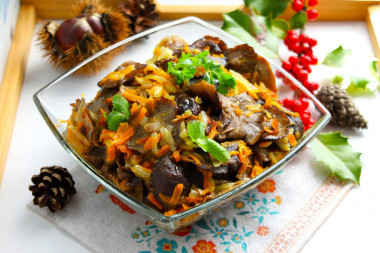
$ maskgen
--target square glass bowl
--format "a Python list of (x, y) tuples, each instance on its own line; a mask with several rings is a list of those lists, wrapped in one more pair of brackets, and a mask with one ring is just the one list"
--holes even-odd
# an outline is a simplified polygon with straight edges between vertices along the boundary
[[(56, 79), (35, 93), (33, 99), (40, 113), (55, 136), (64, 148), (80, 166), (109, 190), (148, 218), (154, 224), (169, 232), (197, 221), (206, 215), (220, 208), (245, 192), (252, 189), (282, 167), (303, 149), (330, 120), (330, 114), (320, 102), (296, 80), (274, 62), (268, 59), (273, 71), (280, 71), (285, 78), (276, 78), (279, 98), (291, 97), (296, 92), (303, 92), (310, 101), (310, 110), (316, 123), (309, 129), (288, 154), (275, 164), (253, 179), (216, 198), (184, 211), (170, 216), (165, 216), (125, 193), (103, 177), (95, 168), (76, 152), (65, 140), (63, 136), (67, 124), (62, 121), (69, 119), (72, 109), (70, 105), (78, 98), (84, 97), (88, 103), (94, 98), (99, 88), (97, 84), (101, 79), (125, 61), (134, 61), (142, 63), (151, 58), (154, 47), (163, 37), (170, 35), (176, 35), (181, 37), (190, 44), (206, 35), (210, 35), (221, 38), (230, 47), (244, 43), (218, 28), (194, 17), (187, 17), (154, 28), (128, 38), (98, 53)], [(73, 74), (77, 69), (105, 53), (119, 47), (126, 47), (113, 61), (109, 66), (96, 75), (89, 77), (78, 77)], [(287, 78), (287, 84), (282, 83)]]

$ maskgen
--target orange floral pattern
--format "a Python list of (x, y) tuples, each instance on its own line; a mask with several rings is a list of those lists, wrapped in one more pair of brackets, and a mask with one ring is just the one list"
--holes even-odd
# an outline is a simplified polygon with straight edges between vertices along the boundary
[(135, 214), (136, 212), (123, 202), (116, 197), (116, 196), (112, 194), (109, 196), (112, 202), (120, 207), (122, 210), (131, 214)]
[(273, 193), (276, 189), (276, 184), (274, 180), (273, 179), (270, 179), (266, 180), (262, 183), (257, 186), (259, 192), (264, 193), (270, 192)]
[(258, 226), (257, 234), (260, 236), (265, 236), (269, 234), (269, 228), (265, 226), (260, 226), (259, 228)]
[(215, 244), (211, 241), (202, 240), (198, 240), (196, 246), (195, 244), (192, 248), (194, 252), (195, 253), (215, 253), (217, 252), (215, 248)]

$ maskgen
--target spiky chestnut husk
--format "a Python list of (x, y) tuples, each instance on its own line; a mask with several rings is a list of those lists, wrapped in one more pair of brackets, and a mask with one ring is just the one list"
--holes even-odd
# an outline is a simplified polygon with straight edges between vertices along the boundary
[(355, 105), (350, 95), (344, 90), (337, 85), (331, 84), (325, 84), (321, 89), (316, 96), (324, 106), (328, 109), (331, 114), (331, 122), (334, 124), (345, 127), (354, 128), (368, 128), (368, 123), (360, 113), (358, 109)]
[[(49, 22), (44, 25), (39, 32), (38, 37), (39, 42), (44, 52), (44, 56), (57, 68), (61, 68), (65, 70), (69, 70), (87, 58), (107, 47), (131, 35), (126, 18), (121, 12), (115, 12), (105, 7), (95, 0), (79, 1), (75, 6), (76, 18), (65, 20), (62, 24), (58, 25), (54, 22)], [(78, 74), (85, 74), (89, 75), (97, 73), (101, 69), (107, 66), (113, 57), (124, 48), (120, 47), (99, 57), (85, 65), (75, 72)]]

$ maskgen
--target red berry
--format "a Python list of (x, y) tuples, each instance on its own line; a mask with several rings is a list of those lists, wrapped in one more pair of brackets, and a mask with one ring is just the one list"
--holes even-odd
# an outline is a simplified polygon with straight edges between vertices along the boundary
[(312, 6), (310, 7), (315, 6), (318, 4), (318, 0), (309, 0), (308, 2), (308, 6)]
[(298, 79), (297, 77), (297, 79), (302, 82), (305, 82), (307, 80), (308, 76), (308, 72), (306, 70), (302, 69), (300, 69), (297, 74)]
[(311, 9), (307, 10), (307, 18), (310, 20), (315, 20), (318, 16), (318, 11), (315, 9)]
[(297, 77), (300, 70), (302, 70), (302, 66), (298, 64), (297, 64), (293, 66), (292, 71), (296, 77)]
[(298, 58), (297, 56), (290, 56), (288, 60), (289, 60), (289, 61), (293, 66), (297, 64), (299, 59)]
[(308, 38), (307, 40), (307, 44), (308, 43), (310, 47), (313, 47), (317, 45), (317, 40), (312, 38)]
[(293, 105), (293, 109), (294, 111), (298, 111), (298, 112), (302, 111), (302, 102), (299, 100), (294, 100)]
[(289, 30), (287, 33), (287, 37), (294, 36), (292, 35), (297, 36), (298, 36), (297, 32), (294, 30)]
[(282, 68), (286, 69), (285, 70), (289, 72), (292, 68), (292, 64), (291, 63), (287, 61), (283, 61), (282, 64)]
[(312, 55), (311, 57), (310, 55), (310, 64), (312, 65), (316, 65), (318, 62), (318, 60), (316, 56)]
[(313, 50), (312, 49), (308, 47), (304, 47), (303, 49), (303, 53), (306, 55), (310, 56), (311, 58), (313, 55)]
[(310, 85), (311, 91), (314, 91), (318, 89), (319, 88), (319, 84), (315, 82), (311, 82)]
[(300, 114), (301, 118), (307, 119), (310, 119), (311, 115), (310, 111), (306, 110), (304, 110), (304, 111), (301, 115)]
[(307, 55), (302, 55), (300, 58), (300, 64), (304, 67), (305, 67), (309, 66), (311, 61), (311, 57)]
[(309, 73), (313, 72), (312, 71), (312, 68), (311, 70), (310, 66), (304, 66), (304, 70), (305, 70)]
[(284, 40), (284, 44), (289, 48), (290, 47), (292, 43), (290, 39), (288, 38), (290, 37), (286, 37)]
[(297, 53), (298, 54), (302, 53), (303, 49), (303, 48), (301, 44), (302, 43), (297, 42), (299, 43), (296, 43), (291, 46), (291, 50)]
[(294, 0), (292, 5), (292, 9), (297, 12), (301, 11), (302, 9), (303, 11), (304, 5), (303, 0)]
[(282, 104), (285, 105), (283, 106), (289, 109), (293, 107), (293, 105), (294, 101), (292, 99), (284, 98), (286, 99), (282, 100)]
[(305, 111), (309, 106), (309, 100), (305, 97), (304, 97), (300, 99), (302, 106), (301, 104), (301, 108)]
[(298, 43), (300, 41), (299, 37), (295, 34), (293, 34), (287, 37), (292, 43)]
[(299, 37), (301, 43), (307, 43), (307, 42), (309, 38), (307, 35), (303, 34), (302, 33)]
[(311, 118), (310, 117), (309, 124), (310, 125), (309, 128), (313, 125), (315, 124), (315, 120)]
[(285, 76), (282, 74), (283, 73), (278, 70), (277, 69), (275, 73), (278, 78), (281, 78)]

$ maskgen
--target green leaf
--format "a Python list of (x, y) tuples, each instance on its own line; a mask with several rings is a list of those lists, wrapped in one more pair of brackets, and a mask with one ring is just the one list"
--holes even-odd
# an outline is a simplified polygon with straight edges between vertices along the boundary
[(115, 131), (117, 130), (120, 123), (128, 121), (130, 117), (129, 105), (128, 101), (119, 94), (113, 96), (112, 101), (113, 107), (111, 113), (106, 117), (108, 128), (109, 129)]
[(290, 1), (286, 0), (244, 0), (245, 5), (248, 7), (255, 9), (260, 15), (265, 16), (270, 16), (273, 18), (275, 18), (281, 14), (285, 11)]
[(340, 45), (340, 46), (331, 52), (328, 53), (322, 63), (323, 64), (327, 66), (334, 67), (341, 67), (343, 64), (346, 57), (350, 54), (351, 54), (351, 50), (348, 49), (348, 50), (343, 49), (342, 45)]
[(177, 79), (177, 83), (179, 84), (194, 77), (197, 71), (196, 69), (200, 66), (203, 67), (206, 73), (202, 78), (213, 85), (216, 79), (219, 84), (218, 88), (218, 92), (224, 94), (224, 95), (228, 93), (228, 88), (234, 88), (236, 84), (236, 80), (229, 74), (224, 72), (221, 64), (217, 63), (210, 59), (206, 58), (210, 52), (204, 51), (200, 53), (193, 56), (186, 54), (182, 53), (182, 56), (178, 59), (177, 63), (169, 62), (168, 67), (168, 73), (176, 77)]
[(279, 59), (279, 55), (273, 52), (259, 43), (250, 32), (249, 23), (251, 22), (250, 17), (246, 14), (239, 10), (228, 13), (224, 13), (223, 16), (224, 21), (222, 27), (222, 29), (239, 39), (253, 47), (257, 53), (258, 53), (272, 59)]
[(333, 77), (331, 81), (332, 81), (333, 84), (341, 85), (344, 79), (344, 77), (342, 76), (337, 75)]
[(292, 17), (290, 21), (290, 25), (291, 29), (300, 29), (304, 28), (304, 26), (307, 20), (306, 13), (303, 11), (299, 12), (296, 12)]
[(206, 127), (204, 123), (198, 120), (190, 122), (187, 124), (188, 134), (192, 141), (194, 142), (206, 152), (212, 154), (215, 158), (221, 162), (227, 162), (230, 158), (229, 152), (224, 148), (217, 142), (213, 140), (206, 136), (205, 135), (205, 127)]
[(378, 81), (376, 81), (367, 79), (359, 77), (352, 77), (350, 78), (351, 82), (350, 84), (346, 89), (346, 90), (349, 94), (353, 95), (357, 95), (374, 94), (376, 90), (376, 88), (372, 90), (367, 87), (371, 84)]
[(119, 94), (118, 94), (114, 96), (113, 97), (112, 99), (113, 111), (116, 111), (125, 114), (125, 115), (128, 119), (130, 117), (129, 104), (127, 100)]
[(380, 77), (378, 67), (378, 61), (372, 61), (370, 64), (370, 72), (375, 79), (376, 77), (376, 80), (380, 81)]
[(323, 163), (329, 167), (333, 175), (335, 175), (342, 180), (351, 180), (359, 185), (360, 183), (360, 176), (362, 167), (362, 163), (360, 159), (361, 153), (353, 152), (351, 145), (347, 142), (348, 138), (341, 135), (341, 132), (332, 132), (328, 133), (322, 133), (318, 134), (316, 138), (311, 142), (311, 146), (312, 150), (315, 155), (317, 160)]
[(281, 39), (283, 39), (286, 37), (287, 33), (290, 29), (290, 25), (286, 20), (280, 19), (276, 19), (272, 21), (272, 25), (271, 28), (274, 35)]

